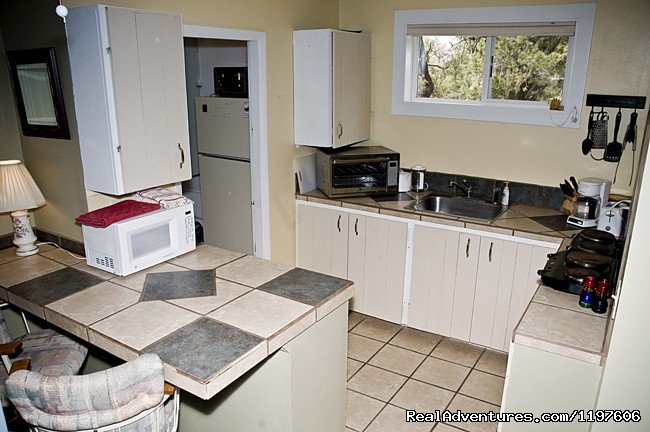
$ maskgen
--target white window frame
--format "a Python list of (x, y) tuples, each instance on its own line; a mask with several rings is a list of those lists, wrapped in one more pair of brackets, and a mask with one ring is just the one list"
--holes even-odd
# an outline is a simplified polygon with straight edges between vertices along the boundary
[[(595, 13), (596, 4), (573, 4), (523, 7), (462, 8), (448, 9), (406, 10), (396, 11), (394, 17), (394, 47), (392, 95), (392, 114), (401, 115), (451, 118), (563, 127), (578, 128), (584, 100), (586, 78)], [(417, 62), (413, 55), (413, 45), (416, 38), (407, 36), (407, 26), (412, 25), (465, 24), (556, 22), (575, 21), (575, 35), (569, 39), (568, 53), (565, 70), (563, 100), (564, 111), (551, 111), (546, 103), (499, 100), (480, 101), (415, 98), (413, 89)]]

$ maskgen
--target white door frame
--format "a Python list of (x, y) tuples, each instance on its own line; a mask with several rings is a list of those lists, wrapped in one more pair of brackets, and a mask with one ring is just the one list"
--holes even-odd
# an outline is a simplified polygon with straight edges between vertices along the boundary
[(254, 255), (261, 258), (270, 259), (270, 214), (269, 187), (267, 117), (266, 43), (266, 32), (191, 25), (183, 25), (183, 37), (193, 38), (237, 40), (247, 42), (249, 98), (251, 162), (251, 182), (253, 206), (253, 225)]

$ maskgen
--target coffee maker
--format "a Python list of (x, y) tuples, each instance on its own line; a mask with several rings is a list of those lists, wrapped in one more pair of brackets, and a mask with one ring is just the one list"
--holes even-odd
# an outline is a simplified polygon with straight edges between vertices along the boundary
[(611, 181), (604, 179), (592, 177), (583, 178), (578, 181), (578, 196), (573, 205), (572, 213), (567, 219), (567, 223), (582, 228), (593, 227), (597, 226), (599, 216), (601, 211), (608, 203), (611, 186)]

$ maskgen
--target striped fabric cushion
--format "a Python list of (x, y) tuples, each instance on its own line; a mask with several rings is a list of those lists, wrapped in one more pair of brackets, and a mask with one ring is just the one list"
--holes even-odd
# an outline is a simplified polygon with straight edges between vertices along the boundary
[[(96, 428), (116, 423), (130, 418), (160, 403), (163, 397), (164, 383), (163, 364), (156, 354), (146, 354), (124, 364), (104, 371), (82, 376), (50, 376), (31, 371), (19, 371), (12, 374), (6, 381), (7, 394), (25, 421), (30, 424), (54, 430), (67, 431)], [(168, 424), (164, 405), (148, 416), (121, 430), (138, 431), (168, 431)]]

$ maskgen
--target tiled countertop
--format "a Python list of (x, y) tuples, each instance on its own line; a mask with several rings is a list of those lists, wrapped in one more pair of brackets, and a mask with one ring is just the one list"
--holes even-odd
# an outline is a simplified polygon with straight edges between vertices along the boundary
[(535, 240), (560, 243), (566, 238), (571, 236), (581, 230), (566, 224), (566, 215), (554, 209), (521, 204), (513, 204), (501, 215), (495, 221), (486, 221), (443, 215), (434, 215), (430, 213), (411, 210), (404, 208), (414, 202), (413, 197), (406, 193), (379, 196), (330, 199), (318, 189), (304, 194), (296, 194), (296, 199), (301, 200), (382, 214), (434, 223), (497, 233)]
[[(91, 267), (61, 251), (42, 245), (40, 254), (23, 258), (15, 257), (14, 248), (0, 250), (0, 298), (48, 321), (58, 327), (125, 360), (131, 359), (142, 353), (151, 352), (158, 354), (165, 364), (166, 379), (180, 388), (205, 399), (213, 396), (275, 351), (351, 298), (353, 294), (352, 282), (205, 245), (201, 245), (195, 251), (126, 277), (119, 277)], [(186, 297), (161, 299), (160, 281), (167, 277), (175, 297), (185, 291)], [(199, 270), (207, 270), (214, 273), (214, 295), (206, 295), (204, 284), (205, 274)], [(146, 297), (143, 292), (147, 274), (157, 274), (147, 284)], [(158, 285), (148, 285), (155, 278)], [(195, 282), (183, 284), (183, 280)]]

